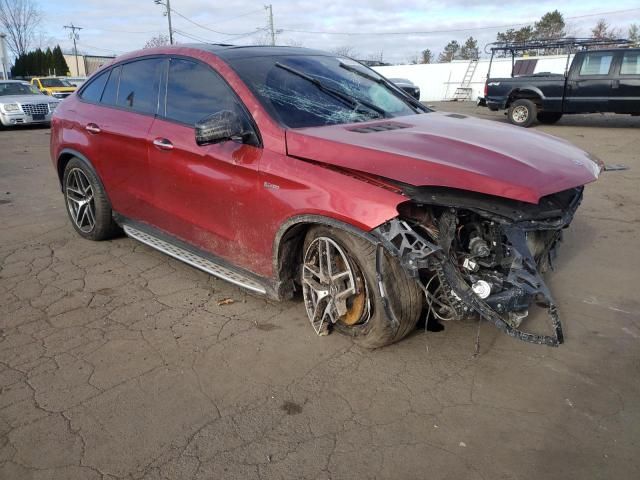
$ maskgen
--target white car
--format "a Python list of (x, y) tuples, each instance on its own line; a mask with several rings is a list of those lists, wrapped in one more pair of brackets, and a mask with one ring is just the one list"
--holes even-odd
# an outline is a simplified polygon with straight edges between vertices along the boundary
[(59, 77), (59, 78), (64, 80), (72, 85), (76, 87), (80, 87), (87, 79), (87, 77)]
[(18, 125), (41, 124), (46, 124), (50, 123), (52, 115), (56, 107), (61, 101), (43, 94), (26, 82), (13, 80), (7, 80), (5, 81), (0, 81), (0, 124), (5, 127)]

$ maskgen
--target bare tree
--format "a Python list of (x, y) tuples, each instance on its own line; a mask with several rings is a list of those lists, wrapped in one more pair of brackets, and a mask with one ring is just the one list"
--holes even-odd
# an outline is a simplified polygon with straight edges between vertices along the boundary
[(341, 56), (352, 58), (355, 58), (360, 56), (355, 50), (352, 46), (346, 45), (342, 46), (340, 46), (329, 50), (331, 54), (332, 53), (336, 55)]
[(146, 42), (143, 48), (147, 49), (148, 48), (160, 47), (161, 46), (169, 45), (170, 41), (169, 36), (165, 34), (160, 34), (158, 35), (153, 37)]
[(629, 26), (628, 33), (628, 39), (632, 42), (634, 46), (640, 46), (640, 29), (638, 25), (639, 24), (632, 24)]
[(36, 3), (32, 0), (0, 0), (0, 25), (7, 34), (8, 45), (13, 54), (17, 57), (26, 53), (30, 48), (34, 40), (35, 32), (41, 23), (42, 15)]
[(607, 40), (614, 39), (621, 36), (621, 32), (619, 29), (611, 27), (604, 19), (600, 19), (597, 23), (592, 29), (592, 34), (593, 38), (603, 40)]

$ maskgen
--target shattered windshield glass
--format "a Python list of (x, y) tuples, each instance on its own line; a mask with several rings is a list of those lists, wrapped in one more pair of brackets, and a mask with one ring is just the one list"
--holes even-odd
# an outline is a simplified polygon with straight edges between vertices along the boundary
[(272, 116), (281, 123), (291, 128), (319, 126), (361, 122), (375, 119), (410, 115), (426, 111), (389, 85), (375, 72), (350, 59), (330, 56), (310, 55), (279, 56), (233, 59), (229, 63)]

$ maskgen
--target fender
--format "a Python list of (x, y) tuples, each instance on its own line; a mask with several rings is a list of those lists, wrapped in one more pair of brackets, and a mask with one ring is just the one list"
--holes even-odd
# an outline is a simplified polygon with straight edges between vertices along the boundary
[(72, 158), (77, 158), (88, 166), (95, 174), (101, 187), (111, 205), (111, 201), (109, 195), (97, 171), (89, 159), (83, 154), (71, 148), (64, 148), (59, 153), (55, 161), (55, 166), (58, 173), (61, 191), (63, 192), (64, 190), (63, 184), (64, 168), (61, 168), (62, 165), (66, 166), (67, 160), (62, 164), (61, 159), (69, 160)]
[(530, 92), (538, 96), (541, 100), (545, 100), (547, 98), (542, 91), (537, 87), (533, 85), (529, 84), (528, 85), (520, 86), (515, 87), (509, 92), (508, 97), (510, 99), (514, 96), (518, 95), (520, 93), (526, 94)]

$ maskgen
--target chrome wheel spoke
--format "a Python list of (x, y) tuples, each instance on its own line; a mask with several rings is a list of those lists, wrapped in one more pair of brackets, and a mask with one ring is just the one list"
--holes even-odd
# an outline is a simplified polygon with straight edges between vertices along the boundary
[(74, 168), (67, 176), (65, 188), (65, 192), (69, 213), (76, 227), (83, 232), (88, 233), (94, 229), (96, 221), (95, 214), (95, 205), (93, 199), (93, 190), (90, 181), (82, 170)]
[[(305, 253), (302, 271), (302, 283), (305, 306), (310, 321), (317, 334), (327, 334), (329, 325), (335, 324), (347, 315), (352, 304), (349, 299), (359, 294), (356, 284), (356, 277), (359, 285), (364, 285), (364, 280), (356, 276), (352, 264), (340, 246), (330, 238), (324, 237), (318, 237), (310, 244)], [(370, 314), (368, 296), (365, 300), (366, 310), (362, 310), (363, 314)], [(362, 315), (356, 312), (355, 317), (352, 311), (351, 318), (358, 318)]]

